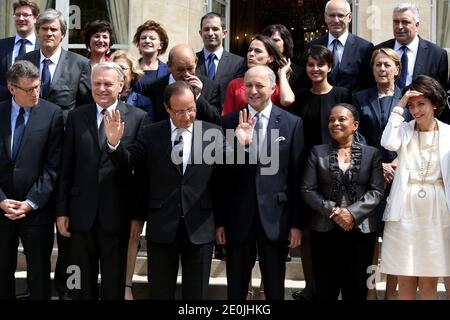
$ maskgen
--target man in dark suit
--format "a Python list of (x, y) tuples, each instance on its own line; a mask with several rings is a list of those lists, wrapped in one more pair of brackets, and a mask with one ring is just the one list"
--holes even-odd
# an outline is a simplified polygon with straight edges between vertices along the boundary
[[(299, 185), (302, 151), (303, 153), (303, 127), (301, 119), (272, 104), (270, 99), (275, 87), (275, 75), (271, 69), (265, 66), (257, 66), (248, 70), (245, 75), (245, 94), (249, 104), (246, 109), (229, 114), (222, 119), (224, 130), (235, 130), (236, 138), (230, 143), (234, 149), (232, 153), (237, 164), (229, 164), (230, 157), (227, 151), (227, 164), (221, 167), (219, 176), (222, 188), (220, 194), (221, 205), (216, 212), (216, 241), (220, 244), (226, 244), (227, 256), (226, 262), (229, 299), (245, 299), (257, 249), (266, 297), (270, 300), (284, 299), (285, 263), (289, 248), (299, 246), (303, 224), (299, 208)], [(246, 158), (244, 163), (238, 160)]]
[(6, 80), (5, 76), (7, 71), (14, 62), (18, 56), (39, 48), (39, 41), (36, 36), (35, 31), (35, 26), (36, 19), (40, 12), (38, 5), (32, 1), (27, 1), (21, 0), (13, 3), (13, 11), (16, 34), (14, 37), (10, 37), (0, 40), (0, 86), (6, 87)]
[(423, 39), (418, 35), (420, 22), (419, 12), (417, 7), (413, 3), (398, 4), (393, 11), (393, 28), (394, 38), (379, 44), (377, 48), (385, 47), (394, 49), (401, 57), (402, 63), (402, 71), (396, 83), (401, 89), (411, 83), (413, 79), (420, 75), (427, 75), (436, 79), (445, 89), (448, 78), (448, 61), (447, 52), (443, 49), (432, 43)]
[[(394, 49), (401, 57), (402, 67), (402, 71), (396, 82), (397, 86), (402, 88), (410, 84), (418, 75), (427, 75), (435, 79), (445, 88), (447, 87), (448, 73), (448, 57), (446, 51), (433, 43), (423, 39), (418, 35), (420, 23), (420, 20), (418, 8), (413, 3), (404, 3), (396, 6), (393, 11), (393, 28), (394, 38), (379, 44), (377, 48), (385, 47)], [(450, 113), (447, 107), (439, 117), (439, 119), (448, 123), (450, 122)]]
[(196, 76), (195, 73), (197, 62), (197, 58), (193, 50), (189, 45), (181, 44), (175, 46), (170, 50), (168, 60), (169, 74), (150, 83), (143, 84), (142, 89), (142, 94), (150, 98), (152, 102), (154, 117), (153, 122), (169, 119), (169, 115), (165, 108), (163, 96), (164, 90), (168, 85), (177, 81), (185, 81), (191, 85), (195, 93), (197, 114), (197, 118), (200, 120), (216, 123), (219, 121), (220, 113), (219, 114), (220, 105), (219, 86), (213, 81), (203, 76)]
[[(146, 212), (147, 216), (142, 218), (147, 220), (148, 276), (150, 287), (150, 298), (172, 300), (175, 296), (179, 261), (181, 257), (182, 271), (182, 299), (190, 300), (207, 299), (214, 234), (213, 197), (215, 188), (214, 177), (216, 153), (207, 151), (215, 150), (219, 152), (223, 145), (223, 136), (219, 127), (210, 123), (195, 120), (196, 112), (195, 93), (186, 81), (177, 81), (166, 88), (163, 100), (171, 120), (162, 121), (147, 127), (135, 146), (128, 151), (124, 148), (120, 134), (108, 134), (108, 144), (115, 146), (120, 142), (117, 151), (110, 154), (114, 161), (128, 166), (128, 160), (144, 170), (139, 174), (144, 180), (145, 187), (139, 188), (142, 192), (139, 212)], [(122, 122), (121, 117), (115, 117), (111, 129), (119, 128)]]
[[(61, 43), (67, 31), (67, 25), (61, 13), (53, 9), (49, 9), (40, 14), (36, 22), (36, 27), (41, 45), (41, 49), (33, 51), (17, 58), (27, 60), (31, 62), (40, 69), (41, 79), (41, 97), (58, 105), (63, 111), (63, 119), (66, 120), (68, 112), (76, 106), (91, 102), (90, 81), (90, 67), (89, 60), (77, 54), (65, 50), (61, 48)], [(69, 245), (67, 240), (57, 232), (58, 250), (58, 258), (55, 273), (55, 286), (61, 299), (66, 299), (68, 296), (68, 290), (66, 286), (66, 274)]]
[[(66, 237), (71, 237), (71, 262), (81, 268), (81, 287), (74, 291), (74, 297), (80, 299), (91, 299), (123, 300), (125, 288), (126, 259), (130, 221), (132, 217), (132, 209), (131, 170), (116, 168), (108, 156), (103, 120), (103, 115), (106, 110), (115, 110), (120, 113), (126, 127), (122, 141), (124, 148), (132, 143), (148, 120), (145, 111), (119, 102), (117, 98), (123, 87), (124, 77), (123, 71), (116, 63), (105, 62), (94, 65), (92, 83), (94, 103), (78, 107), (69, 113), (66, 126), (60, 184), (58, 192), (57, 225), (59, 232)], [(99, 295), (97, 284), (99, 264), (101, 276), (101, 294)]]
[(62, 148), (63, 128), (62, 112), (56, 105), (39, 99), (39, 70), (29, 62), (19, 61), (13, 65), (7, 73), (8, 88), (13, 98), (0, 103), (0, 253), (0, 299), (15, 299), (15, 281), (14, 276), (17, 260), (17, 248), (20, 237), (27, 257), (28, 285), (31, 299), (51, 299), (50, 282), (50, 259), (53, 243), (53, 211), (50, 202), (59, 172)]
[(203, 50), (196, 53), (198, 60), (195, 74), (207, 77), (220, 85), (220, 106), (222, 106), (228, 84), (233, 79), (243, 75), (245, 71), (245, 59), (242, 57), (224, 50), (223, 45), (223, 40), (229, 33), (221, 16), (211, 11), (202, 17), (200, 27), (199, 33), (202, 38), (204, 45)]
[[(372, 43), (353, 34), (349, 33), (349, 24), (352, 19), (352, 14), (350, 4), (345, 0), (329, 0), (326, 5), (324, 14), (324, 18), (329, 30), (328, 34), (310, 42), (307, 46), (316, 45), (323, 45), (333, 52), (335, 59), (334, 65), (328, 77), (329, 83), (335, 86), (345, 87), (351, 91), (356, 91), (371, 87), (374, 85), (372, 73), (370, 67), (370, 59), (374, 47)], [(300, 88), (310, 88), (310, 82), (304, 70), (302, 70), (301, 83)]]
[(36, 22), (36, 27), (41, 46), (40, 50), (35, 50), (17, 58), (31, 62), (40, 69), (41, 75), (41, 97), (60, 106), (66, 119), (68, 111), (80, 105), (88, 103), (92, 101), (90, 90), (90, 65), (88, 59), (77, 54), (62, 49), (61, 44), (67, 30), (67, 25), (63, 17), (62, 13), (53, 9), (49, 9), (40, 14)]

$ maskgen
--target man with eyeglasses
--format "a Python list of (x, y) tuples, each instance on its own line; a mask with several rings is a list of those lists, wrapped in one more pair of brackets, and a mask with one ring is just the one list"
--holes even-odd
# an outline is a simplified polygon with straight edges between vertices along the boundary
[(9, 70), (6, 75), (8, 86), (12, 99), (0, 103), (0, 265), (0, 300), (15, 300), (15, 276), (19, 238), (26, 252), (29, 296), (34, 300), (47, 300), (51, 299), (50, 278), (50, 260), (53, 244), (53, 206), (50, 200), (54, 192), (59, 174), (63, 134), (63, 121), (61, 109), (55, 104), (39, 99), (40, 87), (39, 70), (28, 61), (17, 61)]
[[(124, 72), (115, 62), (101, 62), (94, 66), (92, 72), (92, 93), (95, 103), (79, 106), (70, 112), (67, 119), (60, 182), (58, 190), (56, 210), (58, 232), (67, 239), (70, 239), (72, 264), (79, 266), (81, 271), (80, 288), (75, 288), (72, 295), (74, 299), (91, 300), (123, 300), (125, 289), (126, 259), (131, 220), (133, 216), (135, 190), (132, 183), (133, 176), (131, 168), (117, 168), (108, 156), (108, 148), (105, 130), (104, 113), (113, 111), (118, 112), (126, 126), (121, 145), (126, 148), (137, 138), (139, 132), (148, 121), (147, 114), (142, 110), (120, 102), (117, 98), (124, 85)], [(101, 276), (101, 287), (99, 292), (97, 282), (99, 272)]]
[[(352, 14), (350, 4), (345, 0), (331, 0), (326, 3), (324, 15), (324, 19), (328, 27), (329, 33), (308, 43), (307, 47), (314, 45), (322, 45), (326, 47), (333, 53), (335, 60), (332, 70), (328, 76), (328, 80), (331, 85), (343, 87), (355, 92), (373, 86), (374, 82), (370, 66), (370, 59), (374, 48), (373, 44), (349, 32), (349, 25), (352, 19)], [(310, 82), (305, 73), (302, 77), (302, 88), (310, 88)]]
[(154, 124), (146, 128), (135, 145), (127, 150), (122, 145), (123, 119), (116, 114), (109, 118), (108, 114), (106, 123), (108, 143), (113, 146), (119, 144), (117, 150), (110, 155), (116, 164), (123, 166), (136, 166), (136, 176), (141, 178), (138, 212), (143, 213), (142, 220), (147, 220), (147, 245), (149, 270), (148, 279), (150, 287), (150, 299), (174, 300), (175, 296), (179, 262), (181, 258), (182, 272), (182, 299), (187, 300), (207, 299), (215, 227), (213, 218), (215, 187), (214, 173), (216, 168), (215, 156), (220, 154), (223, 142), (223, 136), (219, 127), (213, 124), (196, 120), (197, 107), (195, 99), (196, 93), (186, 81), (176, 81), (164, 90), (164, 103), (169, 119)]
[(150, 98), (152, 102), (154, 117), (153, 121), (156, 122), (167, 119), (169, 115), (166, 111), (164, 103), (163, 92), (168, 85), (178, 81), (186, 81), (193, 89), (195, 94), (197, 113), (197, 119), (214, 123), (218, 123), (220, 116), (220, 89), (218, 84), (204, 76), (200, 75), (196, 75), (197, 58), (191, 46), (184, 44), (180, 44), (174, 46), (169, 53), (168, 62), (169, 74), (154, 81), (149, 83), (143, 84), (142, 89), (142, 94)]
[(17, 57), (33, 50), (39, 49), (39, 39), (37, 39), (35, 32), (35, 25), (36, 19), (40, 12), (38, 5), (32, 1), (27, 1), (21, 0), (13, 3), (13, 14), (16, 31), (16, 36), (7, 38), (0, 40), (0, 87), (6, 88), (6, 80), (5, 76), (7, 71), (15, 61)]

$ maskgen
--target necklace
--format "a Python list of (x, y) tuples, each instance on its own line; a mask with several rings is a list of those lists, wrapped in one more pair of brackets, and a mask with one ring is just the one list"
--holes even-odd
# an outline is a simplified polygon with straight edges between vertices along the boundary
[(418, 192), (418, 197), (421, 198), (425, 198), (426, 196), (426, 192), (424, 189), (424, 183), (427, 176), (428, 176), (431, 164), (432, 156), (435, 146), (435, 142), (437, 134), (437, 123), (435, 122), (433, 130), (433, 136), (430, 150), (428, 160), (426, 166), (425, 165), (424, 157), (422, 157), (423, 150), (422, 149), (420, 135), (420, 130), (418, 130), (418, 143), (420, 159), (420, 165), (419, 174), (421, 178), (420, 186), (420, 190)]

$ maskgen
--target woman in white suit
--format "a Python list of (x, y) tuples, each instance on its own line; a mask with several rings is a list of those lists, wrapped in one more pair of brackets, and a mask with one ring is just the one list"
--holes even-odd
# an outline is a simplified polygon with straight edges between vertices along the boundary
[[(435, 119), (445, 107), (445, 92), (438, 82), (427, 76), (419, 76), (407, 87), (403, 90), (404, 94), (398, 106), (394, 108), (382, 136), (381, 145), (385, 148), (398, 153), (398, 166), (383, 218), (385, 225), (381, 263), (381, 272), (399, 276), (399, 300), (415, 300), (418, 286), (421, 299), (437, 299), (437, 278), (450, 276), (450, 126)], [(414, 120), (405, 123), (403, 116), (403, 109), (406, 105)]]

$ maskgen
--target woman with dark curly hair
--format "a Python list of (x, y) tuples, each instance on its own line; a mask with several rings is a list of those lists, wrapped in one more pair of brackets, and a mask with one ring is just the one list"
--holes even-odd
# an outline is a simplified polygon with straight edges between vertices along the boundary
[(152, 20), (148, 20), (138, 27), (134, 36), (133, 41), (134, 45), (138, 48), (141, 55), (139, 62), (140, 67), (144, 71), (144, 75), (140, 81), (141, 83), (148, 82), (163, 76), (167, 75), (169, 71), (166, 63), (162, 62), (158, 57), (166, 52), (169, 43), (169, 39), (166, 30), (158, 23)]
[(331, 143), (314, 146), (305, 167), (301, 190), (303, 198), (312, 210), (309, 226), (311, 230), (311, 251), (313, 272), (315, 279), (316, 293), (318, 300), (337, 300), (341, 292), (343, 300), (366, 300), (368, 288), (366, 282), (368, 277), (367, 269), (372, 263), (373, 252), (375, 243), (376, 219), (373, 211), (383, 197), (384, 185), (381, 156), (377, 148), (360, 144), (354, 136), (358, 126), (359, 114), (355, 107), (346, 103), (339, 103), (332, 108), (329, 116), (328, 127)]
[(86, 25), (83, 31), (84, 39), (85, 44), (88, 51), (87, 57), (91, 62), (91, 66), (101, 62), (109, 60), (110, 49), (113, 44), (112, 38), (113, 32), (111, 23), (105, 20), (96, 20), (91, 22)]
[[(381, 139), (381, 144), (385, 149), (397, 152), (398, 164), (383, 216), (385, 223), (381, 263), (381, 272), (398, 276), (399, 292), (399, 300), (415, 300), (418, 287), (421, 300), (437, 299), (437, 278), (450, 276), (450, 143), (450, 126), (436, 119), (446, 106), (445, 99), (446, 93), (439, 83), (431, 77), (422, 75), (415, 78), (411, 84), (403, 89), (403, 96), (397, 106), (393, 108)], [(404, 115), (405, 106), (414, 119), (406, 123)]]

